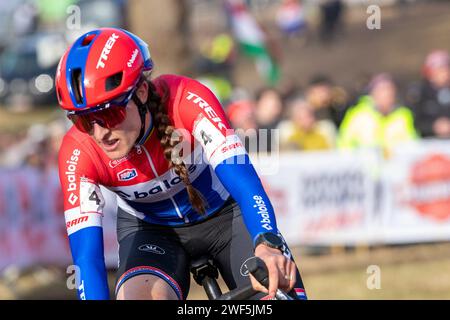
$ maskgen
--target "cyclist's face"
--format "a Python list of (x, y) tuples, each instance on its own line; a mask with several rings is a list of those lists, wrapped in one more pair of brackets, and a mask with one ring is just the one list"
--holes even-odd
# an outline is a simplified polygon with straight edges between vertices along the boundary
[[(103, 150), (110, 159), (118, 159), (127, 155), (135, 144), (135, 142), (139, 135), (141, 127), (141, 122), (137, 106), (131, 99), (126, 107), (126, 115), (125, 120), (114, 128), (110, 129), (101, 127), (99, 124), (95, 123), (92, 131), (90, 134), (99, 147)], [(136, 92), (141, 101), (146, 101), (148, 92), (148, 84), (144, 81), (143, 83)], [(149, 122), (148, 120), (150, 116), (147, 112), (146, 121), (146, 126)]]

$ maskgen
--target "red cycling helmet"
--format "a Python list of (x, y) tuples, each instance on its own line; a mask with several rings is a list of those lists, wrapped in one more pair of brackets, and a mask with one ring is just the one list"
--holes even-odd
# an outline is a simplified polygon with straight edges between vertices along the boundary
[(56, 90), (60, 106), (71, 113), (76, 113), (80, 111), (87, 111), (131, 91), (137, 84), (143, 72), (152, 70), (153, 64), (147, 44), (137, 36), (125, 30), (116, 28), (101, 28), (86, 33), (77, 39), (61, 58), (57, 69), (56, 80)]

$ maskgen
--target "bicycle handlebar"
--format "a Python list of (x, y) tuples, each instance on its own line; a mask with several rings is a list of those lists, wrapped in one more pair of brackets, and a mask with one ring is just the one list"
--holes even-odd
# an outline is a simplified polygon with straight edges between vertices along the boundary
[[(249, 271), (255, 278), (259, 282), (267, 288), (269, 287), (269, 280), (268, 271), (266, 265), (259, 257), (255, 257), (249, 260), (248, 260), (246, 264)], [(245, 300), (259, 292), (253, 289), (252, 285), (242, 288), (238, 288), (230, 291), (224, 294), (217, 298), (217, 300)], [(279, 289), (277, 289), (275, 297), (279, 300), (295, 300), (283, 291)]]

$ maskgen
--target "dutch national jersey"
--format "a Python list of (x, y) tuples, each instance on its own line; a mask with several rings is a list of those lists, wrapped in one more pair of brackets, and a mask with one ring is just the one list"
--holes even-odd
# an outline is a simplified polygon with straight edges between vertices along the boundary
[(117, 194), (118, 206), (129, 214), (152, 224), (175, 226), (198, 222), (215, 212), (231, 196), (237, 201), (243, 213), (244, 221), (253, 240), (261, 232), (277, 232), (276, 224), (272, 206), (250, 161), (243, 145), (229, 125), (219, 102), (209, 89), (193, 79), (172, 75), (164, 75), (152, 81), (160, 92), (164, 83), (169, 91), (167, 110), (170, 119), (176, 129), (183, 137), (183, 141), (176, 148), (183, 148), (183, 158), (189, 172), (189, 177), (192, 184), (204, 197), (206, 204), (206, 215), (199, 214), (190, 204), (185, 186), (174, 170), (170, 169), (154, 129), (143, 145), (134, 147), (124, 158), (110, 160), (90, 136), (72, 127), (65, 136), (59, 153), (59, 174), (64, 196), (65, 220), (74, 262), (79, 272), (78, 292), (81, 299), (109, 299), (103, 250), (102, 211), (105, 203), (99, 187), (101, 185)]

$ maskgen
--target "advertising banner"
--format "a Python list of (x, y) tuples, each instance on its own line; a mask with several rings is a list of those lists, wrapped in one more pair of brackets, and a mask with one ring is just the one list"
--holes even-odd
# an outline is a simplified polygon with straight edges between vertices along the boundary
[(278, 226), (286, 239), (291, 245), (304, 244), (340, 244), (368, 241), (371, 234), (375, 196), (375, 181), (379, 174), (379, 158), (377, 152), (368, 149), (363, 152), (350, 153), (342, 152), (325, 152), (284, 154), (278, 158), (279, 168), (276, 174), (261, 174), (265, 189), (268, 193), (276, 212)]
[(382, 213), (383, 218), (379, 227), (382, 234), (383, 241), (387, 243), (450, 240), (450, 152), (449, 143), (444, 141), (429, 141), (425, 143), (419, 143), (398, 148), (384, 166), (383, 171), (386, 201), (389, 206)]

